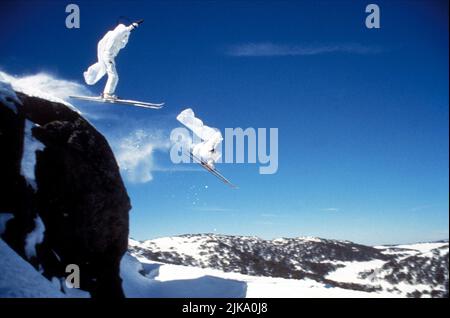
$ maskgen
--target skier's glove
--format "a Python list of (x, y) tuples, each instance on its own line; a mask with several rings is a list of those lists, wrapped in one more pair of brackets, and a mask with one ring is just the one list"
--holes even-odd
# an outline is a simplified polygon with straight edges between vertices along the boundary
[(132, 23), (133, 28), (137, 28), (139, 25), (140, 24), (145, 20), (142, 19), (140, 20), (139, 20), (135, 22)]

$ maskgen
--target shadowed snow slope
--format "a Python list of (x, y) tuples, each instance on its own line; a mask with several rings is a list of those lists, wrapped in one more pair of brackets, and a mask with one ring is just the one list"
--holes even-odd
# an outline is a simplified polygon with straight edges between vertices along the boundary
[(10, 248), (4, 241), (0, 239), (0, 266), (1, 270), (0, 281), (0, 297), (65, 297), (50, 281), (46, 279), (30, 264), (25, 261)]
[[(123, 289), (127, 297), (165, 297), (188, 298), (202, 297), (215, 298), (221, 297), (226, 298), (245, 297), (246, 293), (246, 283), (241, 281), (206, 275), (193, 278), (183, 278), (185, 271), (189, 271), (189, 268), (178, 267), (179, 279), (172, 279), (163, 281), (158, 279), (158, 275), (153, 279), (151, 273), (147, 273), (141, 263), (135, 258), (128, 254), (123, 257), (121, 264), (121, 275), (123, 282)], [(153, 270), (159, 271), (155, 267)], [(151, 263), (145, 265), (153, 265)]]

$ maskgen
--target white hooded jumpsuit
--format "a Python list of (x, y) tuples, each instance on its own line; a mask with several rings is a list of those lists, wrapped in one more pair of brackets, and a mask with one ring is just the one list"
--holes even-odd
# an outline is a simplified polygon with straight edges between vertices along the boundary
[(104, 89), (104, 95), (113, 95), (119, 79), (116, 69), (115, 62), (115, 58), (121, 49), (125, 47), (128, 42), (130, 33), (138, 24), (132, 24), (127, 26), (120, 24), (113, 30), (108, 32), (98, 43), (97, 52), (98, 62), (92, 65), (83, 73), (85, 81), (89, 85), (93, 85), (96, 83), (106, 74), (108, 75), (108, 79)]
[(200, 140), (200, 142), (191, 144), (191, 151), (193, 155), (200, 159), (214, 169), (214, 165), (221, 157), (219, 146), (223, 139), (221, 133), (218, 129), (210, 127), (204, 124), (202, 120), (196, 117), (192, 109), (189, 108), (184, 110), (177, 116), (177, 120), (191, 130)]
[(218, 131), (211, 135), (210, 139), (194, 145), (192, 147), (192, 154), (207, 164), (210, 168), (214, 169), (215, 164), (217, 160), (219, 160), (221, 156), (220, 152), (218, 152), (217, 148), (220, 143), (223, 139), (221, 135), (220, 131)]

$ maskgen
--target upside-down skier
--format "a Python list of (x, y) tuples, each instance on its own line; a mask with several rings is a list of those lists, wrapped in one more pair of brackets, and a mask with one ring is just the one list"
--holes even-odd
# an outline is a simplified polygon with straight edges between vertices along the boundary
[(120, 50), (124, 48), (127, 44), (129, 39), (130, 33), (137, 28), (143, 21), (142, 19), (127, 26), (120, 24), (113, 30), (107, 32), (105, 36), (98, 42), (97, 51), (98, 62), (92, 65), (83, 73), (85, 81), (89, 85), (93, 85), (99, 81), (106, 73), (108, 77), (104, 90), (102, 94), (102, 98), (107, 99), (118, 99), (114, 94), (119, 78), (116, 68), (115, 62), (115, 58), (118, 54)]
[(196, 142), (192, 141), (189, 146), (189, 155), (193, 161), (201, 165), (202, 167), (225, 183), (234, 188), (237, 188), (215, 168), (215, 163), (221, 158), (220, 148), (220, 144), (223, 140), (220, 130), (205, 125), (202, 120), (196, 117), (192, 109), (189, 108), (184, 110), (177, 116), (177, 120), (193, 132), (196, 137), (200, 139)]

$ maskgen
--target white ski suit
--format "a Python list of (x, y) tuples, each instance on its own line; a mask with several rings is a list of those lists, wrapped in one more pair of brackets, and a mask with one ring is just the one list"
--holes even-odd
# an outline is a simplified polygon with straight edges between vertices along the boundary
[(199, 158), (209, 166), (214, 169), (214, 164), (221, 156), (220, 152), (216, 149), (217, 147), (223, 139), (220, 132), (217, 132), (212, 135), (210, 139), (197, 144), (194, 144), (192, 148), (192, 154), (198, 158)]
[(114, 30), (108, 31), (104, 37), (98, 42), (97, 52), (98, 62), (92, 65), (83, 73), (85, 81), (88, 85), (92, 85), (96, 83), (106, 74), (108, 75), (108, 79), (104, 89), (104, 94), (113, 95), (119, 79), (116, 69), (115, 62), (115, 58), (121, 49), (125, 47), (128, 42), (130, 32), (138, 25), (134, 24), (127, 26), (123, 24), (119, 24)]
[(217, 148), (223, 139), (221, 133), (218, 129), (210, 127), (204, 124), (202, 120), (196, 117), (192, 109), (189, 108), (184, 110), (177, 116), (177, 120), (191, 130), (201, 141), (197, 143), (193, 142), (191, 146), (191, 150), (192, 154), (206, 163), (213, 169), (214, 165), (221, 156), (220, 149)]

